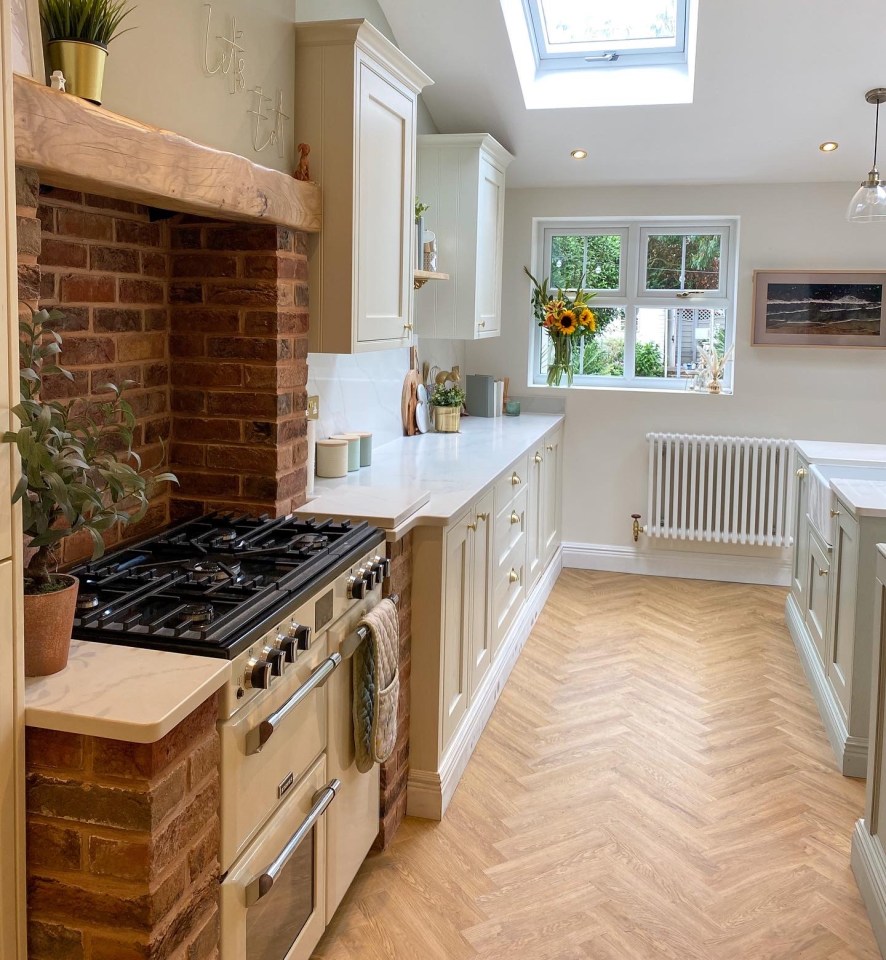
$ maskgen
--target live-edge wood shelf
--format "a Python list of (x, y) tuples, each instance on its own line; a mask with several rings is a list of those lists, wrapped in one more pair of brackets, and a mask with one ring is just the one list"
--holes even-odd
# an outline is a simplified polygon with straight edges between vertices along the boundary
[(420, 270), (414, 270), (414, 290), (420, 289), (430, 280), (450, 280), (450, 275), (446, 273), (435, 272)]

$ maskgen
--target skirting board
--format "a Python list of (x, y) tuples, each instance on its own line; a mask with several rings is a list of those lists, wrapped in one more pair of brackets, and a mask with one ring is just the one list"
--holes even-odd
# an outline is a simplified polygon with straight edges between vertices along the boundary
[(407, 784), (407, 815), (440, 821), (455, 792), (470, 758), (493, 711), (495, 704), (562, 569), (562, 552), (559, 548), (550, 564), (539, 579), (508, 632), (492, 667), (487, 674), (452, 743), (443, 758), (438, 772), (410, 768)]
[(863, 819), (858, 819), (854, 828), (851, 847), (851, 866), (871, 923), (872, 928), (880, 950), (881, 956), (886, 957), (886, 859), (879, 841), (871, 836)]
[(849, 735), (835, 695), (827, 681), (814, 642), (809, 634), (793, 595), (788, 595), (785, 607), (786, 622), (814, 697), (836, 760), (837, 767), (844, 775), (864, 779), (867, 773), (868, 740)]
[(570, 568), (598, 570), (668, 577), (783, 586), (790, 584), (790, 561), (771, 558), (666, 549), (641, 550), (613, 545), (565, 542), (563, 546), (563, 567)]

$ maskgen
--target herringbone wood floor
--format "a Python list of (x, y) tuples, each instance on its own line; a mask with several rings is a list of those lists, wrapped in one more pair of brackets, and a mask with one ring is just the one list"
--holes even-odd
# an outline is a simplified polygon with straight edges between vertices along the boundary
[(323, 960), (659, 960), (844, 960), (879, 957), (848, 863), (851, 827), (863, 809), (863, 784), (837, 773), (817, 713), (783, 621), (783, 589), (575, 571), (564, 571), (525, 648), (442, 824), (407, 819), (387, 853), (369, 857), (315, 955)]

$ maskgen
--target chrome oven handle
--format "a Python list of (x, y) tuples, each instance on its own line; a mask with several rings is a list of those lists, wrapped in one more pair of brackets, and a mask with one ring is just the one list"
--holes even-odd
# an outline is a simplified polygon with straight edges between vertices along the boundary
[(333, 653), (319, 665), (310, 675), (307, 681), (277, 710), (246, 735), (246, 754), (251, 755), (260, 751), (274, 733), (284, 719), (303, 702), (311, 692), (325, 683), (342, 661), (341, 654)]
[(307, 816), (286, 844), (276, 859), (246, 886), (246, 906), (251, 906), (270, 892), (276, 880), (291, 858), (335, 798), (341, 786), (340, 779), (334, 779), (313, 795), (311, 808)]

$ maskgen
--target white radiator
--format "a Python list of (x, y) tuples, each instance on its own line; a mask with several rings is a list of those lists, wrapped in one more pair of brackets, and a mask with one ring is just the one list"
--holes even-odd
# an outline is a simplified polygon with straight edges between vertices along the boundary
[(787, 547), (791, 541), (789, 501), (792, 489), (790, 480), (791, 440), (658, 433), (651, 433), (646, 436), (649, 443), (647, 534), (652, 537)]

